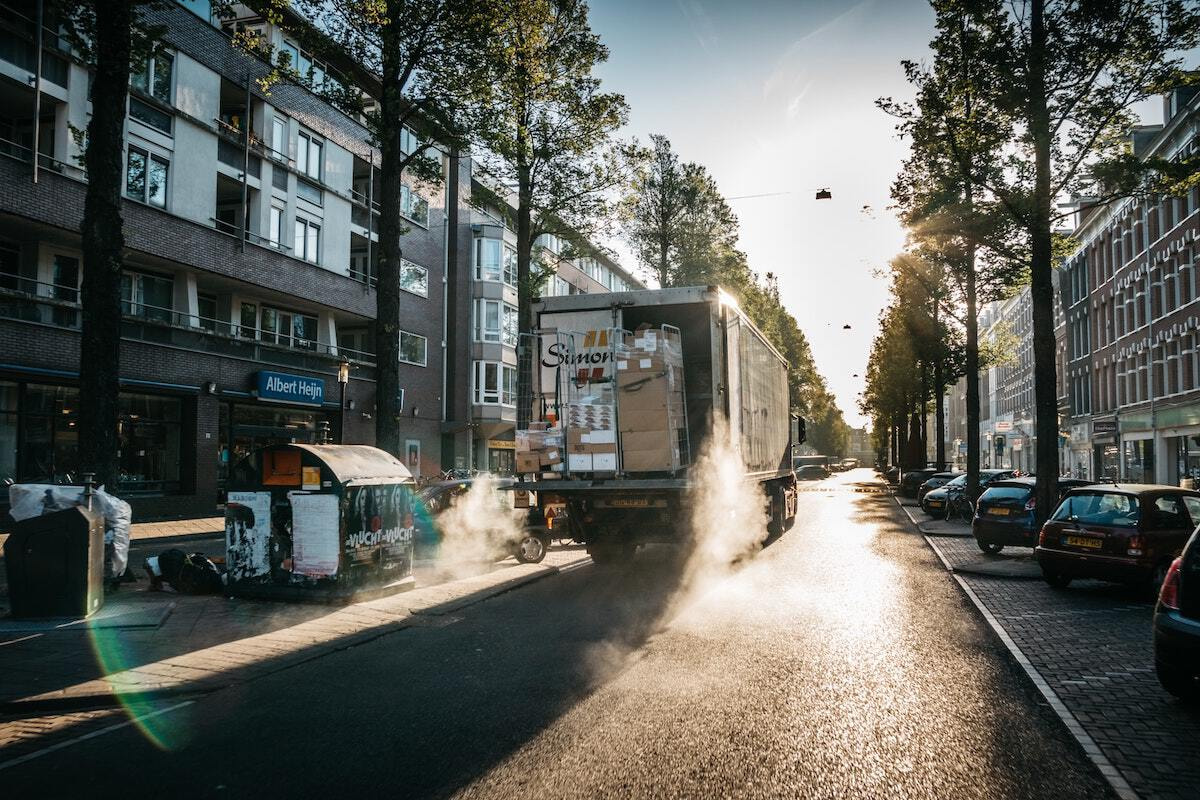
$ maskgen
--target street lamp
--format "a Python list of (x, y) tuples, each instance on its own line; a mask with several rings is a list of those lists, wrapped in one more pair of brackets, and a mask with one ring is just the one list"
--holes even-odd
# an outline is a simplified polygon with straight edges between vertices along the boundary
[(347, 409), (347, 393), (350, 369), (349, 361), (343, 358), (338, 368), (337, 378), (340, 388), (340, 407), (339, 444), (345, 444), (345, 433)]

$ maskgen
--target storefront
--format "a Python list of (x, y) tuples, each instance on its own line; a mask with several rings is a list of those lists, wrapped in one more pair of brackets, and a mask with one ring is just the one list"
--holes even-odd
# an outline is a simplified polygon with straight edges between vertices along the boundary
[(515, 441), (511, 439), (487, 439), (488, 471), (494, 474), (505, 475), (513, 475), (515, 468)]
[[(74, 386), (37, 381), (0, 380), (0, 481), (62, 483), (76, 482), (80, 479), (78, 427), (79, 421), (80, 391)], [(184, 457), (185, 441), (182, 431), (185, 422), (194, 412), (194, 402), (184, 397), (122, 390), (120, 394), (118, 431), (120, 476), (116, 492), (124, 496), (178, 494), (187, 490), (190, 478)]]
[(327, 433), (336, 442), (339, 428), (337, 412), (324, 411), (324, 379), (264, 371), (255, 374), (256, 389), (241, 399), (222, 401), (219, 408), (218, 463), (218, 488), (223, 498), (229, 469), (253, 450), (273, 445), (294, 443), (313, 444), (323, 440)]
[(1071, 426), (1067, 443), (1067, 460), (1066, 469), (1072, 477), (1083, 479), (1093, 479), (1092, 458), (1092, 447), (1089, 427), (1089, 423), (1076, 423)]
[(1121, 481), (1132, 483), (1155, 483), (1154, 441), (1149, 434), (1132, 434), (1127, 437), (1123, 437), (1121, 448)]
[(1117, 444), (1117, 436), (1118, 426), (1115, 417), (1106, 419), (1093, 419), (1091, 423), (1091, 440), (1093, 452), (1093, 463), (1095, 467), (1095, 474), (1087, 477), (1099, 480), (1107, 478), (1115, 481), (1121, 478), (1120, 468), (1121, 462), (1120, 449)]

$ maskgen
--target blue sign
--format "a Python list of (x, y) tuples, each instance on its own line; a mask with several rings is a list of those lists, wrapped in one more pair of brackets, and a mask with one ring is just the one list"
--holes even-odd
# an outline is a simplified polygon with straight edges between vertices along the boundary
[(257, 394), (259, 399), (265, 401), (320, 406), (324, 401), (324, 383), (322, 379), (268, 371), (258, 371), (257, 376)]

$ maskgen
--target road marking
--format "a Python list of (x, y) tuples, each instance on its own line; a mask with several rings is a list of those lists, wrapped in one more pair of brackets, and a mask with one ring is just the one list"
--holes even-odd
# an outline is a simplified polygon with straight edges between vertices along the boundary
[(28, 754), (0, 763), (0, 770), (17, 766), (37, 758), (96, 737), (108, 734), (149, 718), (155, 717), (186, 706), (193, 704), (194, 700), (187, 700), (180, 703), (161, 709), (136, 716), (122, 722), (61, 742), (46, 747)]
[(571, 572), (593, 564), (594, 562), (589, 557), (584, 559), (571, 563), (561, 567), (557, 570), (559, 574), (563, 574)]
[(5, 646), (15, 644), (45, 635), (41, 633), (35, 633), (33, 634), (16, 639), (3, 642), (0, 642), (0, 646)]
[(1089, 760), (1093, 763), (1121, 800), (1139, 800), (1139, 796), (1117, 769), (1105, 756), (1093, 738), (1089, 735), (1045, 679), (982, 601), (962, 577), (955, 573), (948, 560), (930, 536), (922, 535), (945, 568), (983, 616), (985, 620), (1032, 682), (1081, 747)]

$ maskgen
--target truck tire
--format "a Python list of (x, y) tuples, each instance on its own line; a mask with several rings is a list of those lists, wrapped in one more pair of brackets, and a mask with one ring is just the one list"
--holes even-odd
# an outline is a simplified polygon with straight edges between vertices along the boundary
[(622, 564), (627, 563), (634, 557), (637, 545), (620, 543), (600, 543), (587, 545), (587, 551), (596, 565)]

